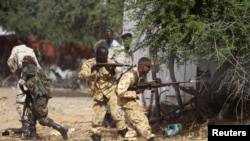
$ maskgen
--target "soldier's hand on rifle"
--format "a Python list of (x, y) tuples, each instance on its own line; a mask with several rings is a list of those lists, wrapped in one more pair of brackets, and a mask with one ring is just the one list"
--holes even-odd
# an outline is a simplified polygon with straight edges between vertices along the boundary
[(152, 79), (156, 82), (154, 83), (158, 83), (161, 84), (162, 82), (163, 81), (159, 78), (154, 78)]
[(18, 82), (20, 88), (24, 93), (28, 91), (28, 89), (25, 85), (25, 80), (24, 79), (20, 79)]
[(116, 66), (107, 66), (105, 67), (106, 69), (110, 74), (115, 75), (115, 70)]
[(143, 89), (136, 89), (136, 94), (139, 94), (143, 92), (145, 90)]
[(98, 67), (95, 65), (91, 67), (91, 74), (94, 70), (99, 71), (100, 67)]
[(24, 85), (25, 84), (25, 80), (21, 79), (17, 82), (21, 85)]

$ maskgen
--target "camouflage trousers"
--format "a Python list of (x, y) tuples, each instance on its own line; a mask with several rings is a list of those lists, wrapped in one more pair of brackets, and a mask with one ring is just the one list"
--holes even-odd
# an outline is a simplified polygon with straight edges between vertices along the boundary
[(40, 125), (45, 126), (52, 127), (54, 125), (54, 121), (48, 117), (47, 118), (48, 113), (48, 109), (47, 105), (48, 103), (49, 97), (45, 96), (38, 96), (40, 97), (36, 98), (35, 102), (31, 104), (30, 110), (28, 110), (28, 119), (30, 126), (34, 128), (36, 125), (37, 120), (40, 124)]
[(147, 141), (150, 138), (155, 136), (151, 131), (151, 127), (149, 123), (148, 119), (143, 111), (138, 107), (133, 107), (136, 109), (128, 109), (124, 108), (123, 111), (124, 109), (126, 123), (128, 127), (128, 131), (125, 136), (125, 139), (129, 141), (135, 141), (137, 140), (137, 136), (140, 135), (146, 139)]
[(96, 100), (94, 100), (93, 105), (93, 109), (92, 124), (92, 128), (91, 130), (93, 134), (99, 134), (99, 136), (101, 131), (102, 125), (102, 124), (106, 110), (106, 106), (110, 107), (110, 110), (111, 116), (115, 123), (118, 130), (121, 130), (126, 128), (126, 126), (124, 118), (118, 111), (118, 109), (117, 96), (110, 96), (110, 99), (109, 99), (104, 96), (104, 98), (102, 101)]

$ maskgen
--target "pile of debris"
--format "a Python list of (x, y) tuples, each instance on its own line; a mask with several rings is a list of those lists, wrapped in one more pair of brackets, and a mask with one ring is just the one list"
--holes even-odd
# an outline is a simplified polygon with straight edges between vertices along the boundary
[[(79, 89), (83, 89), (87, 88), (88, 83), (87, 80), (80, 80), (78, 77), (78, 71), (76, 70), (71, 70), (69, 69), (63, 70), (59, 67), (55, 65), (52, 65), (52, 66), (45, 68), (43, 68), (44, 70), (52, 81), (51, 83), (51, 87), (56, 88), (74, 89), (73, 90)], [(16, 75), (15, 74), (11, 74), (6, 78), (0, 78), (1, 82), (0, 83), (0, 87), (16, 87), (17, 79), (18, 79)]]

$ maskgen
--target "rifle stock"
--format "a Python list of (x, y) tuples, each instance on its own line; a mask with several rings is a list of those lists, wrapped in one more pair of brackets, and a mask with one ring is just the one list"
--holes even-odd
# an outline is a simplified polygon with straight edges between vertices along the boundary
[(130, 67), (131, 68), (135, 66), (135, 65), (126, 64), (116, 63), (96, 63), (91, 69), (91, 73), (94, 69), (95, 70), (99, 71), (100, 68), (105, 67), (111, 69), (115, 69), (117, 67)]

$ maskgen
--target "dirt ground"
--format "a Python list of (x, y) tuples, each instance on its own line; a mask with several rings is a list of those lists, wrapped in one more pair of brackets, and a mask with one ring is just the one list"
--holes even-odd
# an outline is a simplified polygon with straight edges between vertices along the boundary
[[(91, 96), (88, 92), (88, 90), (82, 90), (84, 91), (76, 90), (75, 91), (68, 89), (52, 89), (52, 93), (53, 97), (49, 102), (49, 117), (53, 119), (57, 123), (65, 126), (69, 128), (69, 141), (91, 141), (90, 134), (91, 123), (92, 113), (92, 100)], [(15, 108), (15, 88), (0, 88), (0, 111), (1, 115), (0, 122), (0, 132), (2, 133), (5, 129), (10, 128), (17, 128), (21, 127), (21, 123), (18, 120), (18, 116), (17, 112)], [(195, 130), (189, 131), (184, 129), (179, 135), (172, 137), (165, 137), (163, 133), (163, 128), (158, 125), (152, 125), (153, 133), (157, 134), (156, 135), (156, 141), (207, 141), (207, 127), (200, 127)], [(42, 125), (37, 124), (37, 132), (39, 136), (41, 141), (58, 141), (63, 140), (58, 132), (57, 132), (51, 128), (40, 126)], [(122, 141), (122, 138), (117, 134), (117, 130), (114, 128), (103, 128), (102, 137), (102, 141)], [(4, 136), (0, 135), (0, 140), (7, 141), (18, 141), (22, 138), (18, 135), (11, 134), (8, 136)], [(144, 141), (141, 137), (138, 141)]]

